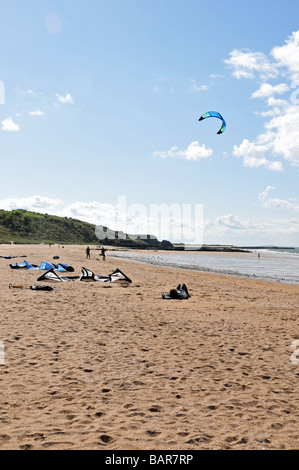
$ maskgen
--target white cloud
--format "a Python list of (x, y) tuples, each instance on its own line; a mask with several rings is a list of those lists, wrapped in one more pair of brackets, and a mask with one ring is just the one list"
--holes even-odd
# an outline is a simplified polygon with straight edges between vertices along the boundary
[(37, 94), (37, 93), (30, 89), (22, 91), (21, 90), (21, 94), (26, 95), (32, 96), (36, 96)]
[(64, 203), (59, 199), (55, 199), (42, 196), (36, 195), (31, 197), (21, 198), (10, 198), (0, 201), (0, 208), (7, 211), (19, 209), (22, 209), (34, 212), (46, 213), (63, 217), (69, 217), (91, 223), (91, 224), (106, 225), (111, 229), (115, 225), (115, 221), (120, 219), (120, 222), (123, 222), (124, 226), (128, 222), (120, 214), (117, 205), (108, 204), (96, 202), (75, 202), (64, 207)]
[(111, 228), (110, 224), (114, 223), (116, 218), (117, 212), (117, 207), (110, 204), (100, 203), (95, 201), (89, 202), (80, 202), (78, 201), (69, 205), (58, 213), (58, 215), (65, 216), (91, 223), (97, 225), (106, 225)]
[(279, 99), (273, 97), (269, 97), (271, 98), (268, 98), (267, 103), (268, 106), (272, 106), (279, 107), (282, 112), (282, 110), (284, 107), (285, 109), (288, 104), (288, 102), (287, 100)]
[(224, 216), (222, 216), (216, 219), (215, 224), (216, 225), (220, 225), (220, 226), (235, 230), (242, 230), (244, 227), (240, 220), (238, 218), (231, 214)]
[(286, 210), (290, 210), (294, 211), (299, 212), (299, 204), (296, 204), (290, 201), (277, 198), (270, 198), (265, 201), (265, 207), (270, 208), (281, 209)]
[(209, 90), (209, 87), (206, 85), (201, 85), (197, 84), (195, 80), (191, 80), (192, 84), (189, 89), (190, 92), (194, 92), (207, 91)]
[(210, 77), (212, 80), (216, 80), (224, 78), (224, 76), (220, 74), (216, 73), (212, 74), (210, 74)]
[(253, 233), (257, 233), (268, 228), (269, 224), (254, 223), (250, 220), (242, 220), (236, 216), (232, 214), (227, 214), (219, 217), (214, 220), (206, 220), (204, 228), (204, 233), (206, 241), (213, 239), (218, 243), (220, 239), (222, 242), (220, 243), (234, 243), (237, 239), (237, 244), (241, 244), (244, 237), (250, 239)]
[[(299, 101), (297, 97), (299, 82), (299, 31), (295, 31), (286, 41), (284, 45), (274, 47), (268, 57), (265, 53), (234, 50), (230, 53), (230, 58), (224, 62), (233, 69), (233, 75), (237, 77), (253, 78), (259, 73), (261, 80), (268, 80), (264, 83), (260, 84), (259, 89), (252, 94), (251, 98), (261, 98), (266, 100), (267, 110), (255, 113), (270, 120), (264, 124), (264, 132), (251, 142), (247, 138), (239, 145), (235, 145), (233, 153), (236, 157), (243, 157), (245, 166), (254, 167), (265, 167), (274, 171), (282, 171), (283, 167), (282, 162), (278, 161), (277, 157), (283, 158), (293, 166), (299, 166)], [(284, 78), (284, 82), (273, 84), (269, 82), (270, 77), (277, 78), (280, 73)], [(282, 95), (291, 90), (295, 88), (288, 100), (275, 98), (275, 95)], [(293, 82), (286, 84), (286, 79)]]
[(154, 152), (154, 156), (157, 156), (163, 158), (178, 158), (190, 161), (197, 161), (211, 157), (213, 154), (213, 150), (206, 147), (205, 144), (199, 145), (199, 141), (195, 141), (190, 143), (186, 150), (181, 150), (177, 147), (173, 147), (167, 151), (158, 151)]
[(263, 78), (273, 78), (277, 76), (277, 66), (275, 63), (271, 63), (267, 56), (261, 52), (251, 52), (247, 50), (243, 51), (235, 49), (229, 54), (230, 58), (224, 61), (227, 65), (233, 69), (233, 74), (237, 79), (244, 78), (248, 78), (253, 79), (257, 73)]
[(266, 98), (271, 97), (275, 94), (277, 94), (281, 95), (285, 93), (290, 89), (288, 85), (285, 83), (281, 83), (277, 85), (274, 86), (268, 83), (263, 83), (257, 91), (252, 94), (252, 98)]
[(296, 80), (299, 79), (299, 31), (296, 31), (286, 40), (284, 45), (279, 47), (279, 46), (272, 48), (271, 54), (276, 61), (278, 66), (286, 68), (291, 77), (292, 80)]
[[(230, 58), (224, 61), (233, 71), (233, 75), (237, 78), (248, 78), (252, 79), (258, 75), (264, 81), (270, 78), (275, 78), (280, 74), (291, 81), (295, 82), (299, 82), (299, 31), (295, 31), (288, 37), (283, 46), (275, 46), (268, 56), (261, 52), (254, 52), (235, 49), (229, 53)], [(282, 84), (273, 86), (270, 91), (269, 84), (263, 84), (254, 97), (264, 97), (264, 92), (268, 97), (272, 92), (281, 93), (287, 91), (286, 87)]]
[(277, 115), (281, 114), (287, 109), (288, 105), (289, 104), (287, 100), (279, 99), (272, 97), (271, 97), (267, 99), (267, 104), (268, 108), (271, 108), (267, 111), (258, 112), (254, 113), (260, 115), (263, 117), (273, 117)]
[[(264, 117), (273, 118), (264, 124), (265, 132), (258, 137), (256, 142), (252, 143), (251, 142), (252, 148), (259, 148), (257, 147), (262, 138), (267, 144), (263, 149), (260, 147), (261, 155), (265, 156), (266, 152), (270, 152), (272, 155), (281, 156), (293, 166), (299, 166), (299, 136), (298, 132), (299, 124), (299, 106), (293, 105), (285, 100), (274, 99), (273, 97), (268, 99), (267, 103), (270, 110), (259, 113)], [(235, 150), (239, 149), (241, 152), (242, 143), (240, 147), (235, 147)]]
[[(33, 197), (8, 199), (0, 201), (0, 208), (7, 210), (24, 209), (35, 212), (45, 213), (82, 220), (100, 226), (106, 226), (113, 230), (122, 230), (126, 233), (136, 234), (141, 233), (149, 233), (156, 236), (160, 239), (171, 239), (176, 242), (182, 239), (182, 235), (186, 237), (187, 244), (189, 235), (194, 235), (194, 227), (188, 212), (185, 214), (180, 205), (166, 206), (167, 213), (161, 212), (162, 216), (157, 223), (156, 212), (153, 213), (140, 203), (123, 208), (120, 199), (116, 205), (101, 203), (96, 201), (90, 202), (75, 202), (65, 207), (61, 200), (42, 196), (31, 196)], [(204, 224), (204, 243), (245, 245), (264, 244), (294, 244), (298, 240), (299, 222), (299, 217), (287, 219), (275, 219), (271, 220), (267, 216), (267, 222), (261, 221), (244, 220), (231, 213), (218, 217), (214, 220), (206, 220)], [(269, 199), (269, 193), (275, 188), (268, 186), (259, 196), (260, 200), (269, 207), (277, 207), (299, 211), (298, 205), (293, 201), (285, 201), (277, 199)]]
[(59, 102), (63, 104), (74, 104), (74, 102), (72, 96), (68, 93), (67, 92), (66, 96), (61, 96), (63, 95), (56, 94), (56, 96)]
[(60, 200), (41, 196), (31, 196), (33, 197), (21, 198), (10, 198), (0, 201), (0, 208), (4, 210), (9, 210), (7, 211), (18, 209), (24, 209), (29, 211), (38, 212), (48, 212), (57, 210), (57, 207), (64, 203)]
[[(170, 205), (162, 204), (158, 207), (154, 205), (149, 208), (142, 204), (133, 204), (127, 207), (126, 200), (120, 197), (117, 205), (98, 203), (100, 202), (76, 202), (63, 209), (58, 215), (71, 217), (97, 225), (97, 233), (102, 233), (101, 226), (107, 226), (109, 229), (121, 231), (132, 235), (139, 234), (149, 234), (155, 236), (160, 240), (167, 239), (167, 240), (178, 241), (194, 239), (198, 232), (194, 227), (194, 221), (190, 220), (190, 215), (187, 210), (183, 211), (181, 205), (177, 204)], [(199, 226), (199, 220), (195, 221)]]
[(211, 243), (219, 244), (220, 239), (222, 244), (232, 244), (240, 246), (269, 245), (273, 244), (278, 245), (296, 245), (298, 240), (299, 224), (299, 219), (295, 218), (291, 219), (271, 219), (267, 216), (267, 222), (256, 220), (243, 220), (232, 214), (221, 216), (214, 220), (206, 220), (204, 230), (204, 243), (208, 244)]
[[(273, 107), (268, 111), (259, 114), (266, 117), (272, 117), (272, 119), (264, 124), (265, 132), (259, 135), (255, 142), (249, 142), (246, 138), (240, 146), (234, 146), (234, 155), (238, 157), (243, 156), (245, 166), (260, 166), (248, 164), (251, 157), (259, 157), (261, 166), (263, 163), (268, 166), (266, 159), (267, 153), (273, 155), (282, 157), (294, 166), (299, 166), (299, 136), (298, 132), (299, 122), (299, 106), (292, 105), (283, 100), (276, 100), (272, 98), (268, 100), (268, 105)], [(282, 171), (282, 162), (272, 162), (276, 164), (271, 169)]]
[(260, 201), (265, 201), (267, 198), (269, 194), (269, 192), (275, 189), (273, 186), (267, 186), (267, 187), (264, 191), (259, 194), (259, 197)]
[(42, 111), (38, 109), (37, 110), (29, 112), (28, 114), (31, 116), (43, 116), (45, 113)]
[[(156, 236), (160, 239), (170, 239), (174, 241), (179, 241), (180, 237), (185, 236), (187, 241), (190, 234), (194, 234), (194, 227), (190, 225), (190, 221), (182, 211), (180, 205), (178, 213), (173, 206), (173, 212), (169, 209), (166, 214), (162, 213), (163, 217), (158, 220), (155, 213), (153, 215), (142, 203), (123, 208), (121, 204), (107, 204), (95, 202), (76, 202), (61, 210), (56, 210), (57, 215), (70, 217), (85, 221), (100, 226), (106, 226), (113, 230), (120, 230), (130, 234), (149, 233)], [(293, 244), (298, 234), (299, 219), (269, 219), (265, 222), (242, 219), (233, 214), (218, 216), (215, 220), (206, 220), (204, 226), (205, 243), (214, 243), (243, 245), (248, 244), (278, 244), (288, 243)]]
[(2, 121), (2, 131), (12, 132), (16, 132), (20, 131), (20, 127), (19, 125), (15, 123), (11, 117), (7, 118)]
[(33, 89), (22, 90), (20, 86), (17, 86), (17, 90), (19, 94), (26, 97), (26, 96), (34, 98), (36, 98), (43, 95), (43, 92), (40, 92), (32, 90)]
[(282, 113), (276, 116), (269, 122), (264, 125), (268, 134), (272, 136), (272, 152), (277, 155), (280, 155), (294, 166), (299, 166), (299, 135), (298, 131), (299, 125), (299, 106), (293, 105), (289, 105), (284, 109)]
[(257, 143), (251, 142), (247, 139), (244, 139), (240, 146), (234, 146), (233, 152), (234, 156), (243, 158), (244, 166), (253, 168), (264, 167), (270, 170), (282, 172), (283, 170), (283, 166), (281, 162), (277, 161), (272, 161), (268, 159), (264, 156), (272, 147), (272, 142), (263, 142), (263, 138), (266, 135), (262, 135)]
[(268, 186), (264, 191), (259, 194), (259, 200), (263, 203), (264, 207), (269, 208), (288, 210), (299, 212), (299, 203), (297, 203), (292, 200), (287, 200), (276, 198), (269, 198), (269, 195), (270, 191), (274, 190), (275, 188), (271, 186)]

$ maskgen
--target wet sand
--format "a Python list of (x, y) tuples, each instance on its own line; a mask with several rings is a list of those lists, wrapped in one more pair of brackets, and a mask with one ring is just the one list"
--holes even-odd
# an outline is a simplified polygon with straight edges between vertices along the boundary
[[(26, 261), (39, 265), (41, 261), (53, 262), (53, 256), (60, 256), (59, 262), (71, 264), (79, 275), (82, 265), (101, 275), (107, 275), (118, 268), (134, 281), (129, 287), (75, 281), (53, 284), (54, 292), (8, 289), (10, 283), (28, 287), (36, 284), (41, 271), (13, 271), (8, 263), (23, 262), (23, 258), (10, 260), (0, 259), (0, 287), (1, 291), (0, 338), (5, 348), (5, 365), (0, 365), (1, 396), (0, 401), (0, 449), (159, 450), (239, 449), (297, 449), (299, 440), (299, 397), (298, 393), (299, 365), (291, 361), (292, 343), (299, 338), (299, 290), (297, 286), (141, 264), (108, 256), (105, 262), (92, 250), (90, 260), (85, 260), (85, 247), (11, 246), (0, 245), (0, 255), (27, 255)], [(184, 282), (192, 295), (189, 300), (163, 300), (161, 294)]]

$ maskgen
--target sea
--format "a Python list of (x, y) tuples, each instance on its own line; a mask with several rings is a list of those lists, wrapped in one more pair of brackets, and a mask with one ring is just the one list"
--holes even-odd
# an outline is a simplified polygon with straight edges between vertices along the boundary
[(188, 251), (163, 253), (159, 252), (154, 253), (118, 251), (111, 252), (110, 256), (126, 259), (133, 261), (150, 264), (164, 266), (221, 274), (238, 276), (283, 283), (299, 284), (299, 247), (292, 249), (287, 248), (269, 249), (265, 248), (257, 249), (251, 249), (246, 252), (198, 252)]

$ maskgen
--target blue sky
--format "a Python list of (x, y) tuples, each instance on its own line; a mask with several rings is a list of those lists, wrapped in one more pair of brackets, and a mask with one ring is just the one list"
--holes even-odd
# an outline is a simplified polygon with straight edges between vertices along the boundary
[[(149, 223), (151, 205), (203, 205), (204, 243), (298, 245), (299, 219), (298, 172), (299, 162), (299, 50), (299, 3), (295, 0), (262, 1), (242, 2), (234, 0), (209, 2), (198, 0), (88, 0), (33, 1), (12, 0), (0, 2), (0, 30), (2, 101), (0, 93), (0, 130), (2, 179), (0, 190), (0, 207), (6, 209), (22, 208), (72, 217), (113, 227), (119, 196), (125, 196), (129, 207), (136, 203), (147, 209), (135, 216), (139, 231)], [(221, 123), (217, 119), (198, 122), (199, 117), (208, 110), (221, 111), (227, 122), (227, 130), (222, 136), (216, 135)], [(187, 223), (175, 215), (170, 222), (177, 226)], [(124, 231), (127, 218), (123, 214)]]

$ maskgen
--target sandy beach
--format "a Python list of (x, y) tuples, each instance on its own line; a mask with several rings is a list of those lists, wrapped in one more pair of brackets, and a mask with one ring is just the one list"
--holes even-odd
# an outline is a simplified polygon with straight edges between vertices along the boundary
[[(78, 281), (50, 284), (56, 289), (52, 292), (37, 292), (27, 289), (9, 289), (9, 285), (36, 286), (40, 271), (10, 270), (9, 263), (24, 262), (22, 257), (11, 260), (0, 259), (0, 286), (1, 292), (0, 337), (5, 349), (5, 364), (0, 366), (1, 395), (0, 400), (0, 449), (54, 450), (58, 449), (107, 450), (297, 449), (299, 441), (299, 363), (291, 360), (293, 342), (299, 339), (299, 291), (297, 286), (141, 264), (108, 256), (105, 263), (93, 249), (90, 260), (86, 260), (84, 246), (14, 246), (0, 245), (0, 256), (27, 256), (26, 261), (39, 265), (41, 261), (52, 262), (55, 255), (60, 257), (59, 262), (73, 265), (78, 276), (83, 266), (101, 275), (108, 275), (118, 267), (134, 282), (128, 287), (98, 282), (86, 283)], [(185, 282), (192, 297), (187, 300), (163, 300), (161, 294)]]

